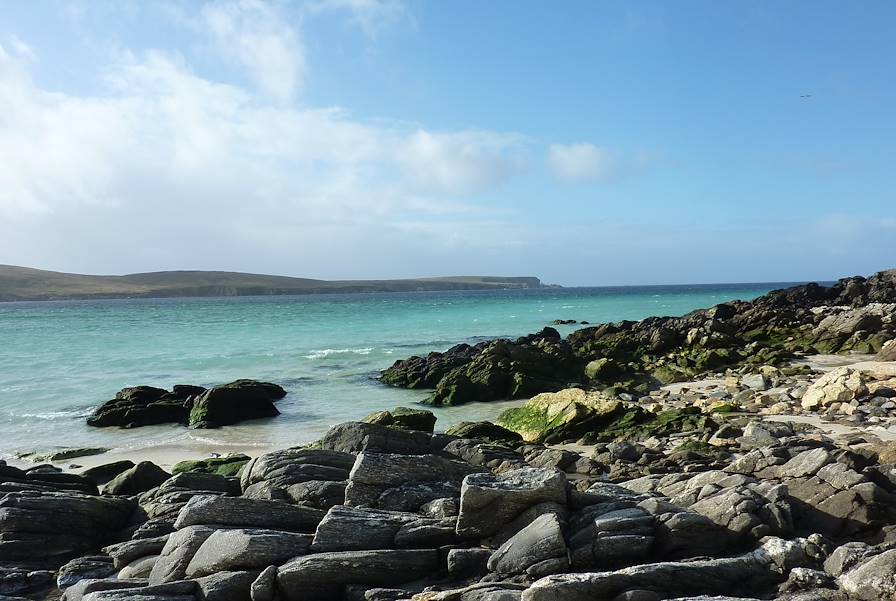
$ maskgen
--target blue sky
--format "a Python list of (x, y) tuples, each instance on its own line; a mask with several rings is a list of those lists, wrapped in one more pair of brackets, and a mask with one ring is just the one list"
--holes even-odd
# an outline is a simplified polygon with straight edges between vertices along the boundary
[(327, 278), (385, 278), (468, 273), (530, 275), (567, 285), (826, 279), (896, 267), (896, 83), (891, 76), (896, 50), (896, 7), (889, 2), (568, 2), (559, 9), (542, 2), (403, 2), (384, 0), (315, 0), (303, 3), (229, 0), (216, 2), (9, 2), (0, 4), (0, 262), (67, 271), (113, 273), (186, 268), (239, 270)]

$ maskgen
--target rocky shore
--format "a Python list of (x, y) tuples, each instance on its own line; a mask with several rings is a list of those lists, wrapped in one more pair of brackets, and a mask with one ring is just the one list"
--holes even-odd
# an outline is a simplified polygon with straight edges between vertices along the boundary
[[(398, 362), (383, 377), (392, 384), (435, 389), (433, 403), (532, 397), (494, 422), (467, 422), (438, 433), (434, 414), (419, 408), (398, 408), (335, 426), (316, 443), (254, 457), (224, 457), (178, 464), (170, 473), (151, 463), (115, 462), (73, 474), (47, 464), (25, 469), (0, 464), (0, 600), (62, 598), (68, 601), (625, 601), (696, 600), (865, 601), (896, 598), (896, 336), (896, 274), (888, 271), (868, 279), (850, 278), (831, 288), (807, 286), (775, 292), (749, 303), (730, 303), (684, 316), (586, 327), (564, 340), (550, 330), (514, 341), (495, 341)], [(190, 409), (172, 421), (185, 422), (209, 391), (156, 391), (117, 398), (141, 408), (139, 398)], [(226, 418), (196, 420), (222, 426)], [(109, 415), (122, 406), (110, 400)]]
[(878, 353), (896, 334), (893, 305), (896, 301), (896, 269), (865, 277), (844, 278), (831, 287), (809, 284), (772, 292), (750, 302), (730, 302), (695, 311), (681, 317), (654, 317), (638, 321), (607, 323), (576, 330), (564, 340), (553, 327), (519, 339), (486, 341), (473, 346), (461, 343), (445, 352), (399, 360), (381, 375), (382, 382), (399, 387), (434, 390), (426, 402), (436, 406), (530, 397), (543, 392), (552, 392), (577, 385), (641, 395), (663, 384), (688, 380), (718, 369), (780, 365), (799, 355), (825, 353)]

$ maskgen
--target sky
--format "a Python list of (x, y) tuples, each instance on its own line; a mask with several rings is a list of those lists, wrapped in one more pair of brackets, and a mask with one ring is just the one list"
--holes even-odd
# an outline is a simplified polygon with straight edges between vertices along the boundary
[(0, 263), (72, 272), (114, 274), (175, 269), (219, 269), (333, 279), (461, 275), (533, 275), (561, 285), (598, 285), (824, 280), (896, 267), (896, 5), (891, 2), (767, 1), (600, 2), (335, 0), (174, 2), (21, 0), (0, 3)]

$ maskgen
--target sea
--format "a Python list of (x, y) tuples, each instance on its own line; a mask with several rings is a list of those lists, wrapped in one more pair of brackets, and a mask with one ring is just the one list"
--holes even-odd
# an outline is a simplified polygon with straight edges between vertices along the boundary
[[(380, 383), (375, 376), (398, 359), (444, 350), (460, 342), (472, 343), (495, 338), (512, 338), (538, 331), (558, 318), (596, 323), (665, 315), (673, 316), (734, 299), (748, 300), (790, 283), (519, 289), (505, 290), (211, 298), (133, 299), (0, 303), (0, 457), (65, 448), (100, 447), (122, 450), (195, 442), (238, 447), (299, 445), (320, 437), (330, 426), (380, 410), (419, 403), (428, 393), (391, 388)], [(215, 430), (192, 430), (175, 424), (131, 429), (87, 427), (85, 420), (92, 410), (125, 386), (150, 385), (168, 388), (175, 384), (215, 385), (241, 378), (253, 378), (281, 384), (289, 394), (277, 404), (283, 415)], [(492, 419), (509, 404), (500, 402), (436, 409), (438, 430), (462, 420)], [(564, 336), (582, 325), (555, 326)]]

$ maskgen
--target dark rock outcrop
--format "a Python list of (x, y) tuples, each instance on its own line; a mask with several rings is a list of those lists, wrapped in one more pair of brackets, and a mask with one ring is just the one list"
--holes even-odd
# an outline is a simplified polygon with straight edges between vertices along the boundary
[(122, 389), (115, 398), (102, 404), (87, 419), (88, 425), (99, 427), (136, 427), (168, 423), (179, 423), (198, 428), (212, 428), (233, 424), (241, 421), (280, 415), (273, 403), (286, 395), (286, 391), (276, 384), (243, 379), (209, 389), (190, 385), (175, 385), (171, 391), (149, 386), (141, 386)]

